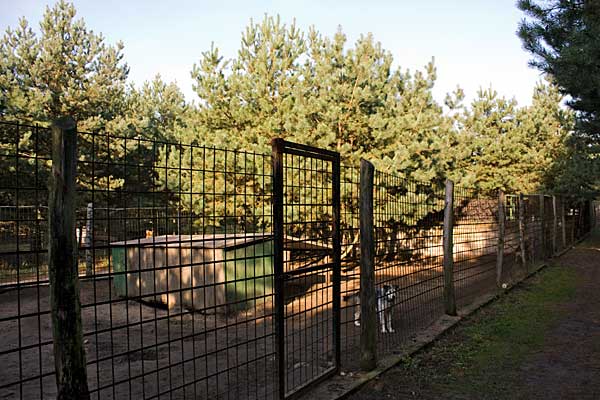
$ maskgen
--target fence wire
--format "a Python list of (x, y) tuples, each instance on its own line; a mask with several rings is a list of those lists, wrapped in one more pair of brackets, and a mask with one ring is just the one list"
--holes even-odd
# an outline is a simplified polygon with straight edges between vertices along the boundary
[(481, 193), (475, 190), (455, 186), (454, 205), (454, 280), (457, 303), (459, 306), (467, 304), (477, 297), (491, 290), (496, 285), (496, 262), (498, 235), (498, 197), (496, 193), (489, 194)]
[[(89, 386), (92, 398), (271, 398), (276, 396), (272, 291), (271, 156), (95, 133), (79, 133), (78, 193), (79, 261), (81, 275), (80, 293)], [(47, 271), (47, 198), (46, 183), (50, 164), (47, 140), (51, 133), (46, 129), (2, 124), (3, 134), (14, 137), (13, 146), (6, 148), (1, 160), (15, 172), (2, 178), (5, 211), (1, 226), (11, 239), (3, 242), (1, 253), (3, 281), (11, 284), (1, 295), (0, 326), (4, 339), (0, 345), (1, 378), (0, 395), (10, 398), (52, 398), (56, 397)], [(41, 142), (37, 152), (29, 147)]]
[(443, 280), (442, 264), (443, 260), (442, 241), (442, 232), (444, 201), (444, 186), (427, 183), (410, 181), (391, 174), (376, 171), (374, 181), (375, 269), (378, 322), (378, 350), (382, 353), (389, 353), (421, 329), (429, 324), (443, 314), (442, 296)]
[(342, 237), (341, 260), (341, 295), (343, 300), (341, 304), (341, 332), (342, 364), (345, 369), (356, 369), (359, 361), (357, 355), (359, 351), (360, 337), (360, 330), (355, 326), (356, 294), (360, 292), (360, 232), (359, 209), (360, 185), (360, 168), (342, 165), (340, 170), (341, 218), (341, 233)]
[[(278, 335), (276, 325), (273, 206), (274, 198), (272, 155), (167, 142), (140, 137), (80, 132), (77, 180), (76, 234), (88, 383), (92, 399), (280, 398), (281, 378), (285, 374), (285, 393), (295, 392), (334, 368), (335, 297), (332, 284), (333, 271), (323, 269), (332, 263), (334, 174), (331, 164), (296, 153), (284, 156), (284, 331)], [(51, 131), (42, 127), (0, 122), (0, 333), (0, 398), (20, 399), (56, 397), (48, 271), (48, 180), (51, 170)], [(380, 357), (395, 353), (416, 334), (443, 315), (443, 238), (444, 182), (419, 182), (376, 170), (373, 192), (374, 204), (375, 270)], [(504, 204), (504, 244), (501, 283), (513, 284), (549, 258), (570, 247), (600, 222), (600, 203), (559, 196), (506, 194)], [(500, 217), (498, 195), (456, 186), (454, 196), (454, 281), (458, 306), (465, 306), (478, 296), (495, 291)], [(355, 166), (342, 166), (339, 173), (341, 257), (340, 306), (341, 366), (346, 371), (357, 370), (360, 358), (360, 172)], [(284, 372), (278, 366), (278, 344), (284, 343)]]

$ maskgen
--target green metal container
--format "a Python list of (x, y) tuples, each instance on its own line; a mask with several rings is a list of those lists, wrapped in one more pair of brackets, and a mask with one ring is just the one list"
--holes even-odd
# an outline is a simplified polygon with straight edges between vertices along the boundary
[(273, 293), (273, 240), (261, 242), (237, 248), (224, 249), (225, 270), (226, 292), (227, 301), (234, 310), (239, 310), (251, 308), (265, 296)]

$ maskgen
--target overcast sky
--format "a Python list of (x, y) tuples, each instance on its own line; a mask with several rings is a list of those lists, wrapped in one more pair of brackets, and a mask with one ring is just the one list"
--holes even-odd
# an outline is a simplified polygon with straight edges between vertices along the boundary
[[(123, 41), (125, 58), (130, 67), (130, 79), (137, 84), (152, 79), (158, 72), (166, 81), (176, 81), (189, 100), (195, 100), (190, 73), (193, 64), (198, 61), (202, 52), (209, 49), (212, 41), (227, 58), (234, 57), (239, 47), (241, 33), (251, 18), (261, 20), (266, 12), (271, 15), (279, 14), (284, 22), (290, 22), (295, 18), (298, 26), (304, 30), (313, 24), (321, 33), (332, 36), (340, 24), (351, 44), (363, 33), (371, 32), (382, 45), (393, 54), (396, 66), (413, 70), (422, 67), (434, 56), (439, 77), (433, 94), (440, 101), (459, 84), (465, 91), (468, 99), (472, 98), (480, 87), (492, 87), (506, 97), (515, 97), (521, 105), (529, 104), (534, 84), (541, 78), (539, 72), (528, 67), (529, 55), (523, 50), (515, 32), (522, 15), (512, 0), (413, 0), (381, 1), (376, 0), (314, 1), (247, 1), (106, 0), (100, 1), (74, 0), (79, 16), (85, 19), (87, 26), (97, 32), (102, 32), (109, 42)], [(36, 28), (46, 6), (54, 2), (34, 0), (0, 0), (0, 30), (15, 26), (22, 15)]]

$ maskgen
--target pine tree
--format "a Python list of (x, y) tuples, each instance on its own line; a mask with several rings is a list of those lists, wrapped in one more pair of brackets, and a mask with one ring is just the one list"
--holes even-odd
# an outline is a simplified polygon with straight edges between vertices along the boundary
[[(0, 40), (0, 117), (6, 120), (15, 120), (47, 125), (60, 116), (70, 116), (77, 120), (79, 131), (89, 131), (104, 128), (109, 121), (121, 118), (125, 99), (125, 84), (129, 68), (122, 61), (122, 43), (113, 46), (106, 44), (103, 37), (88, 29), (83, 19), (76, 20), (76, 9), (71, 3), (61, 0), (51, 8), (47, 7), (40, 25), (40, 35), (35, 34), (25, 18), (21, 18), (18, 28), (9, 28)], [(90, 135), (81, 135), (79, 141), (81, 183), (88, 186), (92, 178), (89, 161), (94, 157), (105, 160), (110, 155), (113, 160), (121, 157), (120, 146), (94, 143)], [(95, 174), (95, 188), (114, 188), (122, 185), (122, 180), (114, 176), (116, 169), (104, 164), (97, 164)], [(21, 182), (34, 179), (32, 161), (20, 160), (23, 165), (19, 166)], [(34, 151), (34, 144), (30, 136), (24, 136), (20, 144), (21, 151)], [(41, 154), (48, 155), (50, 141), (46, 138), (41, 138), (37, 150)], [(47, 166), (41, 163), (39, 180), (44, 183), (47, 172)]]
[(518, 116), (519, 126), (523, 133), (526, 141), (528, 154), (528, 164), (519, 178), (518, 189), (524, 192), (553, 192), (556, 188), (557, 175), (562, 173), (555, 167), (562, 163), (568, 152), (568, 143), (571, 138), (574, 127), (573, 113), (569, 110), (562, 107), (563, 96), (559, 92), (558, 88), (552, 83), (539, 82), (534, 89), (531, 106), (522, 108)]
[(520, 24), (518, 34), (522, 41), (524, 48), (535, 56), (530, 64), (548, 74), (552, 77), (563, 93), (570, 96), (568, 103), (577, 113), (579, 127), (588, 134), (596, 137), (600, 135), (600, 88), (598, 68), (600, 61), (600, 3), (596, 1), (570, 0), (553, 0), (549, 1), (527, 0), (519, 0), (517, 5), (528, 16)]
[(288, 26), (281, 23), (280, 19), (266, 16), (260, 25), (251, 21), (242, 36), (241, 47), (236, 58), (232, 60), (224, 60), (215, 46), (203, 54), (201, 60), (192, 70), (192, 76), (196, 81), (194, 88), (200, 99), (199, 120), (205, 128), (204, 132), (200, 132), (202, 142), (223, 147), (267, 151), (270, 147), (270, 140), (274, 137), (289, 137), (297, 119), (295, 90), (300, 81), (300, 58), (305, 52), (305, 44), (303, 36), (294, 24)]
[[(356, 166), (361, 157), (377, 160), (378, 167), (390, 172), (401, 173), (403, 177), (440, 183), (455, 163), (457, 139), (450, 119), (444, 117), (442, 108), (433, 100), (431, 90), (435, 81), (435, 69), (433, 62), (427, 65), (424, 72), (409, 73), (392, 67), (393, 58), (371, 35), (363, 36), (351, 47), (347, 46), (345, 35), (340, 30), (330, 39), (311, 28), (306, 36), (292, 24), (288, 27), (277, 18), (267, 17), (259, 24), (251, 23), (244, 33), (237, 58), (225, 61), (215, 46), (205, 53), (192, 73), (196, 82), (195, 89), (200, 97), (200, 106), (194, 129), (182, 132), (183, 141), (228, 148), (249, 149), (264, 153), (270, 151), (270, 140), (275, 136), (340, 152), (345, 163)], [(242, 187), (244, 182), (216, 183), (221, 187)], [(169, 153), (175, 163), (179, 156), (173, 148)], [(306, 201), (312, 194), (307, 191), (300, 194)], [(215, 165), (223, 165), (223, 160), (216, 160)], [(412, 217), (413, 223), (424, 216)]]
[(470, 109), (465, 112), (462, 123), (463, 143), (469, 146), (469, 156), (462, 160), (461, 168), (464, 172), (463, 182), (468, 186), (476, 187), (484, 191), (491, 191), (497, 189), (502, 189), (506, 191), (515, 191), (518, 187), (517, 181), (523, 172), (523, 159), (527, 154), (527, 145), (518, 126), (517, 118), (518, 110), (516, 101), (498, 96), (497, 92), (490, 88), (485, 90), (480, 89), (472, 103)]
[(101, 128), (106, 122), (120, 115), (128, 72), (128, 66), (122, 62), (122, 43), (112, 46), (105, 43), (103, 36), (88, 29), (82, 19), (75, 20), (76, 10), (72, 4), (61, 0), (51, 8), (47, 7), (40, 25), (40, 36), (36, 35), (24, 17), (15, 30), (9, 28), (0, 41), (0, 115), (11, 120), (15, 118), (47, 123), (60, 116), (69, 115), (75, 118), (80, 129), (89, 130)]

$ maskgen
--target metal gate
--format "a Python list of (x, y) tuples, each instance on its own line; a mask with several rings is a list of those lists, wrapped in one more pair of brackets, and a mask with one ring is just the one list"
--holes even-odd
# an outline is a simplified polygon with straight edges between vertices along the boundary
[(340, 157), (338, 153), (276, 139), (273, 142), (273, 222), (274, 228), (276, 325), (279, 396), (283, 399), (297, 394), (309, 386), (337, 372), (340, 363)]

